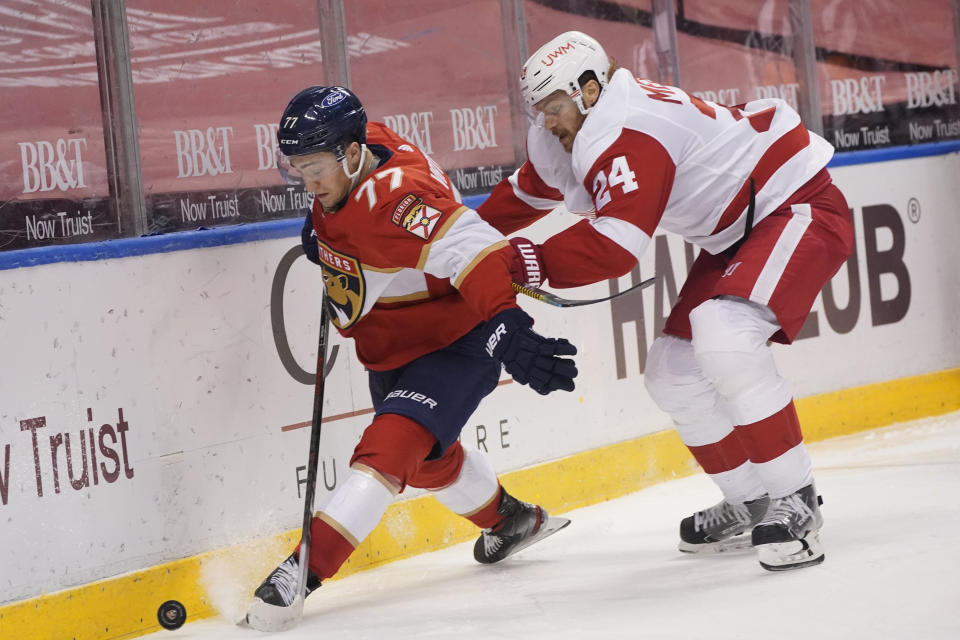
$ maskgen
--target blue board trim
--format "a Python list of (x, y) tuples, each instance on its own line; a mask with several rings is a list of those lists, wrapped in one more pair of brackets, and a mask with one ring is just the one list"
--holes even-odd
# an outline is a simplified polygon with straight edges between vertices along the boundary
[[(298, 236), (303, 224), (302, 218), (287, 219), (172, 233), (161, 235), (119, 239), (81, 244), (52, 246), (0, 252), (0, 270), (5, 270), (61, 262), (94, 261), (227, 245)], [(837, 153), (827, 167), (838, 167), (948, 154), (960, 151), (960, 139), (942, 142)], [(486, 200), (488, 193), (464, 197), (463, 204), (475, 209)]]
[(836, 154), (828, 164), (828, 168), (864, 164), (868, 164), (895, 160), (943, 155), (960, 151), (960, 139), (942, 142), (864, 150), (845, 152)]

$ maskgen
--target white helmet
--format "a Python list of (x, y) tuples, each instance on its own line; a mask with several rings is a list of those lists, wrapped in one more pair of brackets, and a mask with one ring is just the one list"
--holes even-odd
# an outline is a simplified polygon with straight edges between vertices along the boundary
[(581, 113), (587, 114), (590, 109), (583, 106), (581, 90), (578, 80), (585, 71), (593, 71), (602, 90), (606, 85), (608, 80), (609, 60), (604, 50), (597, 40), (579, 31), (568, 31), (556, 37), (537, 50), (525, 63), (520, 74), (521, 89), (526, 107), (531, 110), (535, 104), (558, 90), (563, 90), (575, 101)]

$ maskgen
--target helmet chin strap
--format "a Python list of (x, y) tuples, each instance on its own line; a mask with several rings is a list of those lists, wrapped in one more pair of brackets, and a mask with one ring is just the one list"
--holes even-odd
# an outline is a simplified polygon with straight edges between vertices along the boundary
[(361, 154), (357, 170), (353, 172), (349, 171), (347, 157), (345, 155), (341, 161), (341, 165), (345, 174), (351, 182), (350, 191), (352, 191), (357, 185), (363, 171), (366, 159), (367, 148), (365, 144), (360, 144)]
[[(345, 155), (340, 161), (342, 170), (351, 182), (350, 187), (342, 200), (332, 207), (324, 210), (327, 213), (334, 213), (340, 210), (346, 203), (349, 197), (363, 176), (363, 172), (367, 157), (367, 148), (365, 144), (361, 144), (361, 155), (357, 170), (353, 172), (349, 171), (347, 159)], [(374, 155), (375, 166), (377, 159)]]

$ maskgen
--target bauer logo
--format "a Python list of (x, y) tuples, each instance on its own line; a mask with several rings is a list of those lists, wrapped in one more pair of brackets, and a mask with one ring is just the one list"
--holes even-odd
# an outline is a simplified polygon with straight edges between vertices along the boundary
[(23, 182), (23, 193), (47, 192), (57, 190), (62, 191), (86, 187), (83, 168), (83, 152), (87, 143), (85, 138), (60, 139), (53, 142), (44, 140), (32, 142), (19, 142)]
[(422, 404), (432, 410), (437, 407), (437, 402), (433, 399), (421, 393), (401, 389), (397, 389), (388, 394), (385, 399), (386, 400), (397, 398), (399, 399), (412, 401), (413, 403)]
[(233, 173), (230, 156), (230, 139), (233, 135), (233, 127), (210, 127), (205, 130), (194, 129), (174, 131), (178, 168), (178, 178), (212, 176)]
[(882, 90), (887, 78), (881, 74), (858, 79), (850, 78), (842, 80), (831, 80), (831, 89), (833, 97), (833, 114), (838, 115), (864, 114), (883, 111), (883, 94)]
[(467, 107), (450, 110), (454, 139), (454, 151), (480, 150), (497, 146), (496, 137), (495, 118), (497, 111), (497, 105), (483, 105), (475, 108)]
[(408, 114), (398, 114), (384, 116), (384, 123), (401, 137), (412, 142), (423, 151), (428, 154), (433, 153), (431, 135), (431, 125), (434, 115), (432, 111), (421, 111)]

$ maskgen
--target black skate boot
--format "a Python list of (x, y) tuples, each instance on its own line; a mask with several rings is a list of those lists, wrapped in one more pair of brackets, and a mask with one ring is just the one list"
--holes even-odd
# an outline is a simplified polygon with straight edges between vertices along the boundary
[[(245, 619), (247, 624), (256, 629), (263, 631), (276, 631), (288, 629), (295, 624), (299, 618), (303, 603), (299, 600), (297, 590), (300, 571), (298, 552), (294, 552), (268, 575), (254, 593), (254, 600), (249, 609)], [(312, 571), (308, 570), (305, 597), (321, 586), (321, 580)]]
[(696, 513), (683, 519), (680, 525), (680, 538), (679, 551), (687, 553), (718, 553), (746, 549), (751, 547), (749, 532), (763, 517), (767, 510), (769, 503), (769, 497), (764, 495), (756, 499), (739, 504), (732, 504), (725, 500), (707, 509)]
[(768, 512), (759, 524), (752, 530), (752, 543), (757, 549), (760, 563), (763, 568), (772, 571), (795, 569), (820, 564), (825, 560), (825, 554), (818, 535), (823, 522), (819, 506), (823, 500), (817, 495), (813, 482), (788, 496), (771, 500)]
[(526, 503), (518, 500), (502, 490), (500, 502), (497, 513), (505, 518), (499, 525), (491, 529), (485, 529), (475, 543), (474, 556), (478, 562), (486, 564), (495, 563), (548, 536), (569, 524), (571, 520), (564, 518), (551, 517), (539, 506)]

